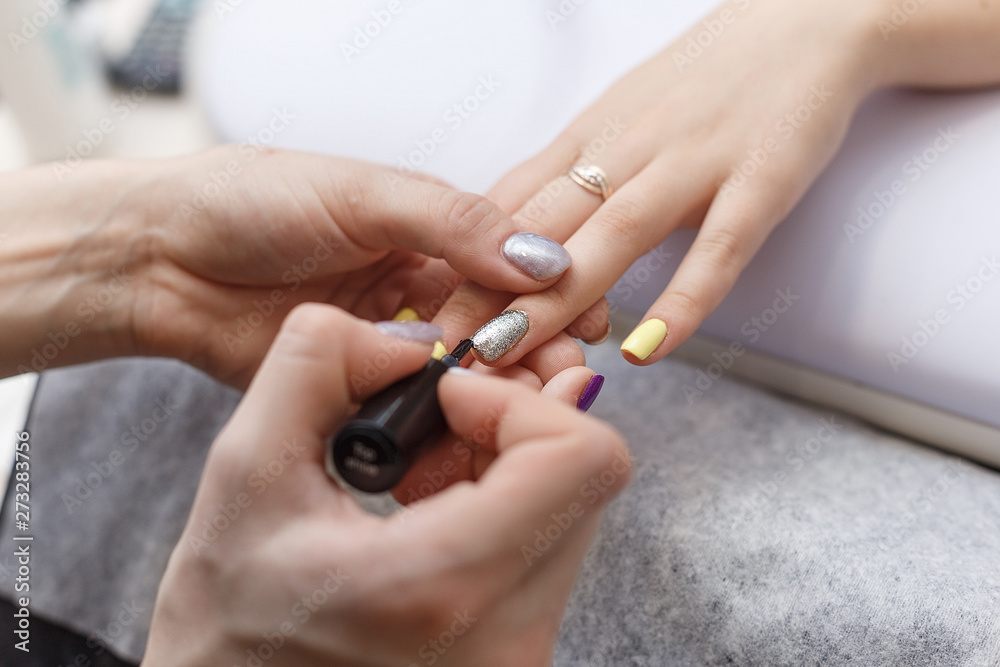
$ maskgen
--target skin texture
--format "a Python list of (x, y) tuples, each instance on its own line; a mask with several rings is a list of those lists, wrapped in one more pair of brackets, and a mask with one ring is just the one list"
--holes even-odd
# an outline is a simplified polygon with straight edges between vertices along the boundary
[[(484, 198), (456, 191), (433, 181), (401, 177), (391, 170), (359, 162), (286, 151), (261, 150), (250, 157), (235, 147), (225, 147), (192, 156), (160, 162), (87, 162), (62, 181), (48, 166), (0, 177), (0, 317), (5, 322), (4, 358), (0, 360), (0, 376), (115, 356), (142, 355), (178, 357), (236, 387), (246, 387), (286, 315), (296, 304), (308, 301), (327, 302), (370, 320), (390, 320), (408, 294), (423, 304), (443, 303), (465, 274), (504, 292), (531, 292), (550, 286), (559, 276), (540, 282), (513, 266), (502, 255), (503, 242), (516, 231), (509, 217)], [(583, 354), (569, 336), (559, 335), (521, 366), (503, 373), (540, 385), (563, 369), (583, 363)], [(214, 187), (220, 174), (227, 175), (234, 164), (239, 170), (224, 188)]]
[[(368, 514), (327, 478), (323, 465), (325, 440), (348, 415), (351, 404), (423, 365), (430, 347), (384, 337), (371, 326), (329, 306), (305, 305), (292, 312), (235, 414), (213, 444), (191, 515), (161, 583), (144, 667), (241, 664), (270, 637), (282, 636), (280, 648), (266, 653), (268, 665), (306, 667), (425, 664), (432, 655), (437, 665), (548, 665), (568, 595), (605, 503), (626, 484), (630, 471), (629, 457), (620, 437), (609, 427), (552, 398), (567, 398), (558, 387), (579, 386), (591, 373), (571, 368), (538, 394), (522, 384), (481, 376), (449, 373), (440, 383), (440, 400), (453, 434), (472, 440), (496, 459), (479, 479), (465, 472), (456, 473), (453, 485), (424, 502), (387, 519)], [(390, 348), (398, 348), (396, 363), (360, 394), (351, 388), (365, 361)], [(260, 493), (252, 481), (257, 470), (280, 457), (289, 441), (302, 450)], [(246, 507), (217, 533), (204, 531), (233, 502)], [(602, 476), (608, 483), (598, 494), (582, 492), (589, 479)], [(539, 545), (536, 530), (551, 531), (552, 541)], [(564, 517), (562, 527), (552, 528), (555, 516)]]
[[(362, 163), (281, 151), (259, 154), (212, 198), (193, 198), (240, 154), (227, 148), (164, 163), (86, 163), (61, 184), (48, 167), (1, 177), (0, 316), (5, 336), (0, 368), (11, 374), (42, 350), (45, 368), (129, 354), (169, 355), (193, 363), (242, 388), (257, 373), (240, 407), (211, 450), (188, 526), (162, 582), (144, 665), (213, 665), (242, 663), (264, 640), (291, 628), (268, 665), (376, 665), (419, 662), (434, 654), (439, 664), (547, 665), (569, 592), (604, 506), (627, 482), (631, 464), (620, 435), (573, 408), (591, 377), (576, 343), (563, 335), (503, 374), (523, 381), (449, 374), (440, 383), (440, 397), (451, 428), (446, 442), (463, 444), (443, 483), (426, 492), (422, 474), (439, 461), (433, 455), (411, 472), (422, 497), (440, 491), (433, 499), (390, 520), (369, 516), (326, 475), (323, 459), (326, 441), (360, 401), (425, 364), (433, 346), (384, 335), (369, 320), (389, 319), (413, 285), (443, 300), (464, 270), (501, 289), (531, 291), (552, 284), (529, 277), (502, 258), (501, 247), (514, 229), (510, 219), (485, 199)], [(568, 524), (540, 548), (535, 534), (578, 505)], [(608, 470), (614, 477), (595, 494), (582, 495), (582, 484)], [(275, 479), (260, 473), (277, 459), (284, 472)], [(252, 327), (244, 334), (233, 325), (241, 317)], [(325, 603), (299, 603), (321, 593)], [(451, 234), (435, 233), (444, 220)], [(497, 645), (509, 647), (497, 663)], [(396, 492), (409, 496), (407, 481)]]
[[(701, 21), (671, 46), (624, 77), (540, 153), (509, 173), (487, 194), (523, 228), (561, 240), (574, 259), (572, 268), (549, 290), (515, 297), (474, 285), (462, 285), (435, 319), (448, 331), (461, 330), (508, 308), (527, 311), (533, 328), (517, 347), (491, 365), (509, 365), (563, 328), (584, 339), (597, 339), (605, 331), (607, 307), (602, 296), (633, 262), (679, 228), (699, 228), (697, 239), (663, 293), (643, 318), (664, 320), (670, 333), (645, 360), (627, 353), (625, 359), (640, 366), (655, 363), (691, 335), (726, 295), (766, 238), (800, 199), (839, 148), (858, 105), (873, 91), (889, 86), (966, 87), (1000, 83), (1000, 4), (995, 0), (964, 0), (922, 3), (913, 15), (894, 16), (895, 2), (888, 0), (827, 0), (806, 3), (793, 0), (729, 0), (704, 18), (724, 26), (722, 33), (695, 58), (684, 59), (686, 41), (706, 28)], [(604, 169), (616, 191), (605, 203), (562, 175), (612, 119), (619, 119), (627, 128), (592, 162)], [(739, 166), (767, 146), (768, 160), (750, 178), (740, 179)], [(561, 181), (561, 193), (550, 199), (537, 196), (554, 181)], [(811, 111), (807, 123), (786, 119), (804, 105)]]

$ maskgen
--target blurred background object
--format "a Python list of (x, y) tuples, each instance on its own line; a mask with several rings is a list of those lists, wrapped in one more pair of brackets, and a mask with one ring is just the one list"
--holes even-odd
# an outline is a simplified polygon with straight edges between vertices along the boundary
[(54, 161), (63, 174), (73, 169), (81, 160), (94, 157), (164, 157), (198, 150), (216, 142), (201, 120), (197, 105), (181, 94), (186, 33), (199, 4), (198, 0), (8, 0), (0, 6), (0, 33), (6, 42), (0, 49), (0, 170), (16, 168), (31, 163)]

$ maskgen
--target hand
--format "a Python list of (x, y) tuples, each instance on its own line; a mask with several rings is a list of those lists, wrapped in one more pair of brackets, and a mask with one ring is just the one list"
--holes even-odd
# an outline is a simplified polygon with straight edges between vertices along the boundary
[[(784, 218), (835, 153), (861, 100), (878, 87), (902, 83), (966, 85), (1000, 80), (1000, 9), (965, 0), (940, 6), (922, 5), (915, 16), (893, 17), (897, 3), (866, 0), (808, 3), (791, 0), (732, 0), (721, 5), (675, 43), (617, 83), (545, 150), (507, 175), (488, 194), (523, 227), (565, 242), (574, 266), (550, 289), (510, 300), (476, 286), (461, 287), (436, 320), (447, 328), (460, 328), (466, 318), (477, 321), (503, 308), (523, 309), (532, 321), (531, 332), (496, 365), (509, 364), (568, 325), (584, 339), (600, 339), (606, 331), (604, 294), (632, 263), (679, 227), (700, 227), (696, 240), (662, 294), (644, 317), (645, 323), (624, 343), (623, 355), (639, 366), (656, 362), (689, 337), (722, 300), (771, 231)], [(564, 176), (574, 162), (601, 166), (617, 191), (605, 202)]]
[[(551, 285), (570, 262), (562, 248), (550, 242), (546, 251), (562, 255), (564, 263), (541, 275), (522, 255), (504, 255), (503, 243), (517, 231), (509, 217), (488, 201), (430, 181), (401, 177), (389, 169), (347, 160), (243, 146), (227, 147), (171, 161), (86, 163), (59, 184), (48, 167), (0, 178), (0, 199), (10, 221), (37, 220), (38, 225), (11, 229), (0, 250), (13, 268), (6, 276), (20, 275), (21, 282), (0, 280), (0, 315), (12, 333), (1, 370), (35, 370), (111, 356), (140, 354), (178, 357), (238, 387), (245, 387), (290, 308), (305, 301), (327, 301), (368, 319), (390, 319), (401, 305), (443, 303), (463, 275), (508, 294), (535, 291)], [(525, 362), (544, 382), (563, 368), (583, 362), (566, 337), (555, 343), (561, 353), (535, 356)]]
[[(476, 482), (460, 482), (411, 509), (386, 518), (369, 515), (329, 479), (324, 469), (324, 442), (349, 414), (350, 404), (364, 399), (353, 391), (351, 379), (363, 373), (367, 361), (390, 350), (395, 360), (364, 393), (370, 394), (423, 365), (429, 348), (383, 336), (373, 327), (326, 305), (306, 305), (292, 312), (241, 403), (211, 449), (192, 512), (160, 586), (144, 667), (243, 664), (252, 654), (270, 666), (401, 665), (425, 664), (547, 666), (569, 592), (605, 503), (623, 487), (629, 476), (629, 456), (619, 436), (607, 426), (516, 382), (449, 372), (440, 383), (439, 396), (451, 430), (496, 454), (496, 460)], [(590, 375), (571, 368), (579, 381)]]

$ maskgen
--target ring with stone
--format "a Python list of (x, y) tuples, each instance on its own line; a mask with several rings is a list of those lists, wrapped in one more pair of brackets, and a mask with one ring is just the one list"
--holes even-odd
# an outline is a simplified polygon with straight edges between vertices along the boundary
[(613, 193), (613, 189), (609, 183), (606, 173), (601, 168), (592, 165), (590, 166), (574, 166), (569, 169), (567, 174), (571, 179), (589, 192), (599, 195), (606, 201)]

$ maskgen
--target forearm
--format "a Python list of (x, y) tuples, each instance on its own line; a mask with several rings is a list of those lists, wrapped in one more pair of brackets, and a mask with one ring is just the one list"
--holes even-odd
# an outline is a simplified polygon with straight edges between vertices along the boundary
[(0, 377), (133, 353), (129, 319), (133, 297), (131, 265), (135, 260), (138, 241), (135, 215), (122, 198), (132, 177), (127, 166), (120, 163), (93, 163), (82, 165), (62, 183), (47, 166), (0, 176), (0, 329), (3, 333), (0, 351)]
[(910, 85), (936, 87), (967, 87), (1000, 84), (1000, 0), (879, 0), (883, 6), (874, 38), (885, 42), (887, 50), (885, 85)]

